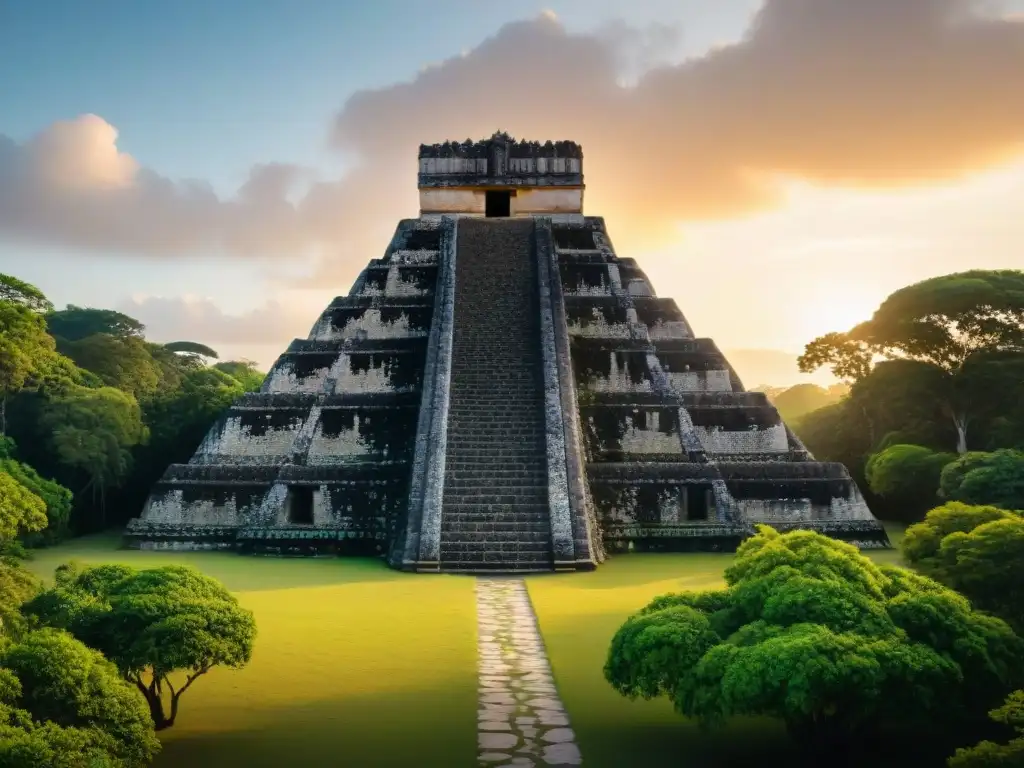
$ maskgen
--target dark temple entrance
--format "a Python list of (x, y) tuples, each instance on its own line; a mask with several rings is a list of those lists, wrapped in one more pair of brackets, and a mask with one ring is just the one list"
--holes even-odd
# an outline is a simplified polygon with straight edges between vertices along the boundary
[(511, 191), (504, 190), (487, 190), (486, 194), (485, 213), (486, 217), (510, 217)]
[(314, 505), (313, 488), (306, 486), (289, 486), (287, 495), (286, 502), (288, 521), (292, 525), (312, 525), (314, 521)]

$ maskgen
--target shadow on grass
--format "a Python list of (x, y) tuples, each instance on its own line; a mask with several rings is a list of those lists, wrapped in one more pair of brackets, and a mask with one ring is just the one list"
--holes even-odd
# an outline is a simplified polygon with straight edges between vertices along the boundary
[[(240, 711), (233, 711), (230, 722), (222, 723), (211, 713), (205, 713), (201, 723), (190, 723), (186, 717), (179, 725), (161, 734), (164, 747), (153, 768), (184, 766), (191, 768), (220, 768), (239, 765), (249, 768), (279, 768), (283, 766), (352, 766), (382, 768), (410, 768), (414, 766), (458, 766), (475, 764), (476, 748), (476, 699), (474, 687), (462, 685), (455, 691), (441, 688), (371, 692), (271, 708), (256, 702), (239, 701)], [(184, 715), (188, 703), (183, 701)]]
[(382, 558), (362, 557), (280, 557), (222, 552), (145, 551), (122, 548), (120, 533), (104, 533), (77, 538), (46, 549), (33, 550), (27, 567), (48, 582), (52, 580), (55, 568), (73, 559), (91, 566), (103, 563), (120, 563), (138, 568), (151, 568), (175, 564), (191, 565), (222, 582), (232, 591), (258, 591), (333, 585), (346, 582), (389, 581), (429, 576), (399, 572), (389, 568)]

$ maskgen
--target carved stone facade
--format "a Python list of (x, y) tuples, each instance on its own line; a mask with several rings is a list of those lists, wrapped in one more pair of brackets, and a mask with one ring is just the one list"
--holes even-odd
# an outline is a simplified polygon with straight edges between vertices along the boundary
[(447, 214), (477, 216), (493, 215), (490, 209), (496, 203), (508, 211), (502, 214), (511, 217), (560, 214), (581, 215), (583, 200), (582, 150), (576, 142), (566, 141), (540, 143), (516, 140), (505, 133), (497, 132), (489, 139), (481, 141), (452, 142), (420, 146), (418, 179), (421, 215)]
[[(394, 567), (412, 570), (520, 571), (592, 568), (608, 551), (732, 549), (762, 522), (783, 530), (809, 528), (867, 547), (888, 547), (888, 540), (843, 465), (815, 461), (763, 394), (748, 392), (712, 340), (697, 338), (673, 300), (660, 298), (634, 260), (617, 258), (602, 219), (574, 214), (534, 215), (511, 222), (473, 222), (462, 213), (401, 221), (383, 258), (371, 261), (348, 293), (329, 304), (305, 339), (296, 339), (275, 363), (260, 392), (242, 397), (213, 427), (188, 464), (170, 466), (125, 534), (131, 546), (156, 549), (222, 549), (285, 554), (335, 553), (386, 556)], [(483, 193), (495, 182), (549, 175), (550, 186), (583, 187), (579, 146), (520, 142), (498, 133), (488, 141), (420, 147), (420, 189), (444, 189), (451, 178), (480, 182), (472, 191)]]

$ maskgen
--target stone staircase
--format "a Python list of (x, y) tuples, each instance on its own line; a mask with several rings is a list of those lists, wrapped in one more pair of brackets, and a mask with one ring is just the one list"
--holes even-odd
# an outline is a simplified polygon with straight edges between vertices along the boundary
[(440, 550), (441, 570), (505, 572), (546, 571), (553, 569), (548, 494), (538, 290), (532, 220), (463, 219), (458, 224), (453, 349)]

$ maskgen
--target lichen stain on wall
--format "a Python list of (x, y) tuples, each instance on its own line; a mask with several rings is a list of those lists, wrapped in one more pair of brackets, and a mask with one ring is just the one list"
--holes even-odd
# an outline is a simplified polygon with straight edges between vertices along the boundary
[(706, 451), (713, 454), (784, 453), (789, 450), (788, 436), (784, 424), (779, 424), (775, 426), (763, 429), (737, 430), (727, 430), (716, 427), (694, 427)]
[(733, 388), (730, 374), (728, 370), (709, 370), (705, 371), (665, 372), (673, 391), (682, 393), (691, 392), (731, 392)]
[(213, 499), (201, 499), (186, 501), (184, 489), (174, 489), (155, 497), (150, 502), (146, 519), (151, 522), (177, 524), (187, 523), (198, 525), (237, 525), (240, 511), (235, 497), (229, 496), (220, 503)]

